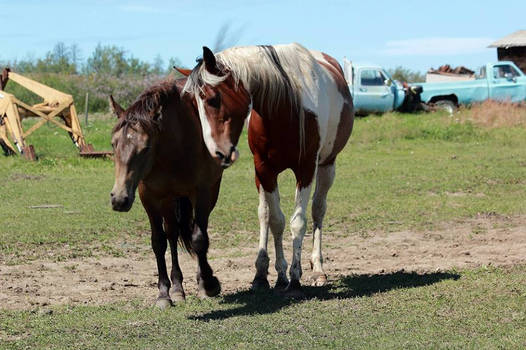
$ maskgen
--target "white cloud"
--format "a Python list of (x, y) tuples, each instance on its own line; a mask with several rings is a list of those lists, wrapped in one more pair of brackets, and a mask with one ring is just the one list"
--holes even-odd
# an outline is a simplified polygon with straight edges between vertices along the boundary
[(461, 38), (433, 37), (424, 38), (401, 40), (394, 40), (386, 42), (386, 47), (381, 51), (385, 54), (390, 55), (450, 55), (469, 54), (485, 52), (488, 46), (495, 39), (483, 37)]

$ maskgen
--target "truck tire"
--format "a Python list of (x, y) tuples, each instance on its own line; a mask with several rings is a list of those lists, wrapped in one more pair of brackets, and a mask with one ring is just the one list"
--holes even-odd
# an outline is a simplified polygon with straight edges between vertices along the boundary
[(457, 108), (456, 104), (453, 101), (449, 100), (440, 100), (435, 102), (435, 108), (438, 110), (444, 111), (448, 113), (449, 115), (453, 115)]

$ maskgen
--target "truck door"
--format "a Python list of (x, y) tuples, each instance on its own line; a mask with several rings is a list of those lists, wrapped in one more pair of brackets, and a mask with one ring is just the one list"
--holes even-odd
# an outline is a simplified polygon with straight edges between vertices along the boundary
[(508, 64), (498, 64), (493, 66), (492, 75), (488, 77), (489, 83), (490, 97), (491, 99), (518, 102), (524, 99), (524, 84), (518, 81), (522, 78), (520, 73), (512, 66)]
[(356, 76), (354, 90), (354, 103), (356, 110), (366, 112), (386, 112), (393, 109), (394, 99), (394, 95), (391, 88), (387, 83), (387, 78), (380, 69), (372, 68), (361, 68)]

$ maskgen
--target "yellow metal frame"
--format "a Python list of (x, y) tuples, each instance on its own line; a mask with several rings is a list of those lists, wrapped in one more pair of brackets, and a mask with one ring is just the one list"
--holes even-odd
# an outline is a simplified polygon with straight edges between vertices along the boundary
[[(5, 68), (1, 79), (0, 92), (0, 143), (7, 148), (7, 153), (16, 154), (18, 150), (22, 155), (29, 149), (25, 141), (28, 136), (47, 122), (51, 122), (69, 133), (74, 144), (81, 152), (86, 150), (87, 146), (82, 132), (73, 99), (71, 95), (63, 93), (50, 87), (15, 73), (11, 72)], [(13, 95), (2, 91), (8, 79), (15, 82), (43, 98), (43, 102), (35, 105), (31, 106), (19, 100)], [(35, 117), (42, 118), (38, 122), (25, 131), (23, 130), (21, 120), (26, 117)], [(8, 135), (12, 140), (15, 146), (9, 141)], [(63, 122), (58, 121), (55, 117), (60, 118)]]

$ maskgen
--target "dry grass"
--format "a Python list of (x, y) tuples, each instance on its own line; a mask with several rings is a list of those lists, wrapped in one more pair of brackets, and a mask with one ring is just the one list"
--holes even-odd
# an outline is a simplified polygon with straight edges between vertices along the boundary
[(477, 125), (490, 128), (521, 126), (526, 126), (526, 103), (522, 102), (518, 103), (502, 102), (491, 100), (490, 100), (474, 104), (469, 108), (462, 107), (458, 114), (459, 121), (470, 121)]

